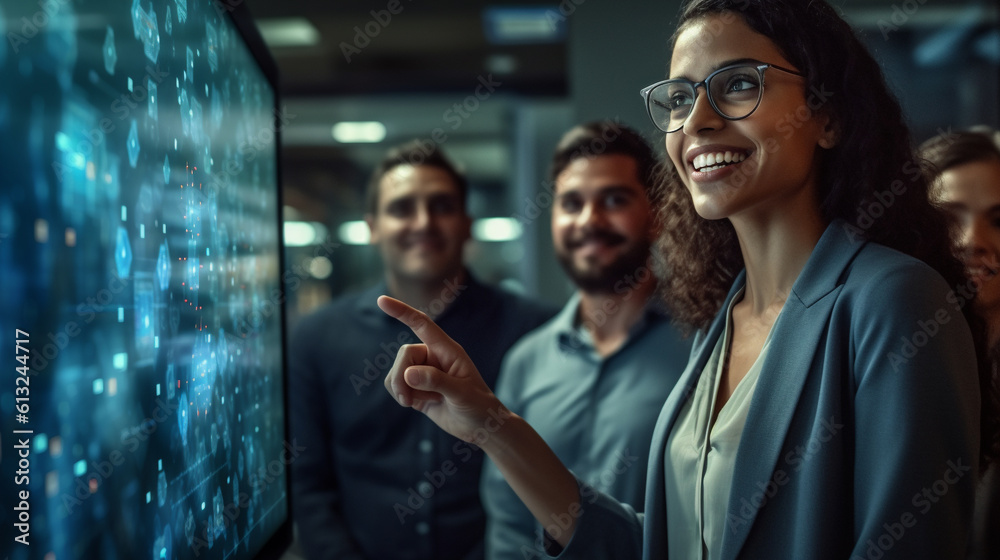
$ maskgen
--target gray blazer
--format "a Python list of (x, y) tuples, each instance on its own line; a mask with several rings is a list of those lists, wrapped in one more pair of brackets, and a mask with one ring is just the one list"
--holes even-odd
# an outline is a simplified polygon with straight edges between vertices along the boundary
[[(730, 523), (722, 544), (722, 559), (963, 559), (972, 515), (974, 489), (977, 478), (980, 403), (976, 363), (970, 330), (961, 312), (963, 303), (937, 273), (922, 262), (878, 244), (864, 242), (844, 222), (836, 221), (827, 228), (796, 282), (775, 325), (771, 347), (763, 365), (738, 452), (727, 515)], [(577, 530), (559, 558), (644, 559), (668, 558), (664, 473), (665, 443), (684, 401), (692, 392), (725, 322), (721, 312), (704, 335), (695, 340), (689, 365), (663, 407), (653, 435), (644, 515), (581, 484)], [(745, 282), (745, 272), (738, 276), (722, 309)], [(549, 532), (561, 530), (554, 519)]]

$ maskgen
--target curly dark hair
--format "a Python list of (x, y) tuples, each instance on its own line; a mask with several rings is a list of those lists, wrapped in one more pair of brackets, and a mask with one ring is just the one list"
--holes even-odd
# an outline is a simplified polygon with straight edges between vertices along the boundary
[[(953, 287), (964, 283), (964, 268), (952, 253), (947, 220), (941, 210), (930, 203), (923, 160), (916, 156), (899, 102), (888, 88), (880, 67), (849, 26), (830, 5), (820, 0), (693, 0), (683, 5), (672, 45), (688, 23), (708, 15), (735, 14), (753, 30), (771, 40), (787, 60), (805, 74), (805, 92), (824, 92), (825, 101), (818, 110), (830, 116), (839, 137), (832, 149), (821, 150), (817, 166), (817, 194), (822, 218), (828, 222), (841, 218), (858, 238), (879, 243), (912, 256), (934, 268)], [(672, 164), (665, 167), (660, 183), (664, 201), (660, 208), (662, 233), (656, 244), (657, 269), (661, 276), (660, 293), (676, 321), (690, 329), (706, 329), (720, 309), (734, 279), (744, 265), (736, 234), (729, 220), (705, 220), (696, 213), (691, 197)], [(986, 359), (986, 332), (980, 317), (968, 306), (962, 311), (973, 330), (980, 366), (980, 383), (983, 390), (981, 457), (985, 466), (997, 449), (996, 405), (989, 389), (991, 376)], [(891, 195), (891, 204), (881, 203)]]

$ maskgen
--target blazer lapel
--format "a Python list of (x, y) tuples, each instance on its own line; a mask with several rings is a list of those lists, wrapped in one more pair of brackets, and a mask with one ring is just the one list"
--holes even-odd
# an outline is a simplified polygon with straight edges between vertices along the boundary
[(771, 343), (751, 403), (738, 451), (727, 511), (727, 530), (723, 538), (721, 560), (735, 560), (752, 527), (760, 508), (745, 505), (772, 477), (805, 381), (812, 371), (812, 365), (836, 298), (831, 296), (839, 292), (840, 279), (852, 259), (864, 244), (851, 238), (851, 233), (839, 219), (831, 224), (824, 233), (799, 276), (774, 326)]
[[(666, 511), (664, 475), (665, 464), (664, 459), (666, 442), (682, 406), (695, 389), (716, 342), (721, 335), (725, 324), (723, 313), (715, 317), (707, 332), (700, 331), (696, 334), (687, 366), (663, 406), (652, 436), (646, 488), (644, 531), (644, 558), (665, 558), (667, 554)], [(733, 285), (722, 306), (723, 310), (728, 308), (729, 302), (745, 282), (745, 271), (741, 271), (734, 281)]]

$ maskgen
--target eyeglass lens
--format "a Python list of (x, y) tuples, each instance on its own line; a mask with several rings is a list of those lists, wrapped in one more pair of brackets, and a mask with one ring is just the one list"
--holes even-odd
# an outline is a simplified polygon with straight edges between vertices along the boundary
[[(723, 70), (711, 76), (707, 81), (706, 87), (710, 102), (718, 113), (727, 119), (738, 119), (746, 117), (755, 110), (760, 100), (762, 88), (760, 71), (754, 66), (740, 66)], [(665, 83), (653, 89), (649, 95), (650, 114), (659, 128), (666, 131), (674, 131), (682, 127), (691, 111), (697, 94), (693, 84), (678, 81)]]

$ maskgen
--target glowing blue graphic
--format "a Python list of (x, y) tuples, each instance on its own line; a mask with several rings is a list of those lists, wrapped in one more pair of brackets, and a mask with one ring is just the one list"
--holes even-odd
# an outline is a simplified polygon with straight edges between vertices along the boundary
[(219, 55), (218, 51), (219, 47), (218, 40), (218, 35), (214, 26), (210, 23), (206, 21), (207, 59), (212, 72), (213, 73), (217, 72), (218, 68), (218, 61)]
[(135, 327), (136, 365), (141, 365), (145, 362), (151, 362), (154, 356), (155, 316), (153, 309), (153, 302), (154, 282), (149, 273), (137, 272), (135, 280)]
[(103, 54), (105, 68), (109, 75), (114, 75), (115, 65), (117, 61), (117, 54), (114, 41), (114, 32), (110, 25), (107, 28), (105, 40), (102, 50)]
[(211, 138), (204, 138), (204, 157), (203, 168), (205, 173), (211, 173), (212, 169), (213, 159), (211, 155)]
[(156, 268), (158, 281), (160, 289), (164, 291), (168, 289), (171, 275), (171, 266), (168, 246), (165, 241), (160, 247)]
[[(200, 265), (199, 257), (189, 257), (185, 268), (186, 278), (186, 285), (189, 290), (196, 291), (199, 289), (200, 285), (199, 273)], [(196, 303), (196, 300), (192, 300)]]
[[(15, 84), (10, 96), (0, 96), (0, 126), (8, 128), (6, 151), (14, 183), (28, 185), (24, 194), (0, 187), (0, 288), (0, 332), (11, 324), (43, 335), (80, 318), (80, 304), (95, 314), (45, 371), (51, 380), (39, 387), (39, 402), (52, 404), (35, 440), (40, 476), (31, 478), (31, 494), (48, 498), (32, 504), (32, 539), (38, 543), (24, 559), (49, 554), (64, 560), (101, 559), (175, 560), (199, 555), (207, 560), (243, 560), (253, 557), (275, 528), (287, 518), (287, 494), (283, 479), (262, 489), (250, 488), (259, 469), (281, 450), (283, 427), (281, 321), (255, 322), (251, 339), (227, 338), (281, 284), (276, 147), (256, 142), (253, 155), (241, 149), (272, 123), (273, 90), (229, 16), (212, 0), (0, 0), (0, 29), (18, 32), (22, 23), (38, 27), (26, 43), (0, 42), (0, 84)], [(74, 467), (82, 478), (116, 451), (127, 451), (127, 463), (108, 479), (78, 479), (90, 497), (67, 515), (58, 496), (74, 494)], [(29, 252), (10, 240), (19, 232), (48, 239)], [(240, 489), (255, 494), (234, 519), (225, 506), (238, 499)], [(0, 388), (0, 406), (12, 401), (12, 388)], [(44, 449), (58, 437), (62, 443), (62, 456)], [(238, 158), (246, 164), (217, 177)]]
[(179, 398), (179, 406), (177, 411), (178, 419), (178, 425), (181, 438), (184, 445), (186, 445), (188, 440), (188, 432), (189, 420), (188, 416), (189, 404), (188, 398), (186, 393), (182, 392)]
[(168, 400), (174, 398), (176, 393), (177, 383), (174, 370), (174, 364), (170, 363), (167, 367), (166, 378), (167, 396)]
[[(202, 233), (202, 220), (201, 216), (205, 197), (201, 190), (195, 187), (187, 189), (187, 201), (185, 225), (187, 234), (191, 236), (189, 243), (200, 237)], [(189, 246), (189, 256), (198, 256), (197, 248)]]
[(124, 227), (119, 226), (117, 233), (115, 255), (115, 263), (118, 276), (123, 279), (128, 278), (132, 261), (132, 252), (128, 233)]
[(127, 148), (130, 165), (134, 169), (137, 165), (140, 148), (137, 129), (137, 124), (134, 118), (131, 122), (130, 130), (127, 141)]
[(187, 514), (184, 520), (184, 531), (188, 546), (192, 545), (194, 541), (195, 531), (195, 522), (190, 508), (188, 508)]
[(164, 472), (161, 471), (158, 476), (157, 487), (157, 502), (160, 507), (164, 506), (166, 502), (167, 495), (167, 483), (166, 478)]
[(140, 0), (133, 0), (131, 12), (135, 38), (140, 40), (143, 45), (145, 54), (148, 59), (155, 63), (158, 57), (160, 46), (160, 39), (155, 12), (151, 4), (148, 12), (144, 11), (140, 5)]
[(211, 336), (210, 332), (197, 335), (191, 357), (192, 371), (191, 389), (193, 401), (196, 413), (199, 417), (203, 414), (207, 414), (212, 404), (212, 396), (217, 370), (217, 359), (212, 349)]
[(152, 80), (147, 80), (148, 100), (148, 114), (154, 121), (158, 121), (158, 103), (157, 84)]
[(214, 517), (214, 532), (216, 537), (222, 537), (225, 533), (225, 519), (223, 513), (225, 504), (220, 486), (217, 491), (213, 501)]
[(152, 554), (153, 560), (172, 560), (172, 533), (169, 525), (165, 525), (163, 534), (157, 537), (154, 543)]

